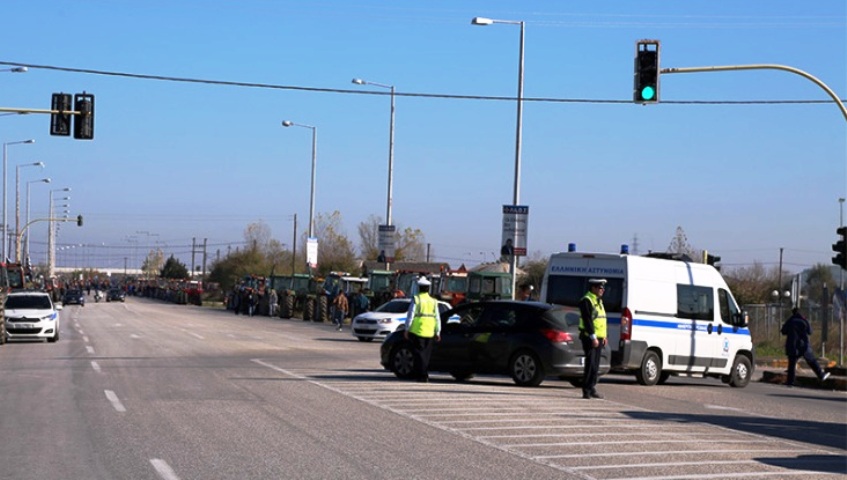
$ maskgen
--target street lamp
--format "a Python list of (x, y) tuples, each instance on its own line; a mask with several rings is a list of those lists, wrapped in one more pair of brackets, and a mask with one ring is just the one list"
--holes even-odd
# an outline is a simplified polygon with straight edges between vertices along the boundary
[[(395, 104), (395, 86), (367, 81), (355, 77), (351, 82), (358, 85), (370, 85), (382, 88), (390, 89), (390, 114), (389, 137), (388, 174), (386, 225), (388, 226), (392, 225), (393, 186), (393, 167), (394, 161), (393, 157), (394, 147)], [(390, 265), (386, 262), (386, 269)]]
[[(26, 225), (28, 225), (30, 221), (30, 185), (33, 183), (51, 183), (51, 178), (43, 178), (43, 179), (28, 181), (26, 183)], [(30, 236), (27, 229), (26, 236), (26, 241), (24, 249), (24, 253), (23, 257), (24, 261), (28, 260), (30, 251), (29, 248), (29, 240)]]
[[(513, 195), (513, 205), (518, 205), (520, 201), (520, 182), (521, 160), (522, 124), (523, 85), (524, 81), (524, 41), (525, 21), (498, 20), (482, 17), (474, 17), (471, 23), (474, 25), (479, 25), (483, 26), (495, 24), (508, 24), (520, 26), (519, 56), (518, 77), (517, 108), (516, 134), (515, 149), (515, 165)], [(515, 295), (516, 272), (517, 262), (517, 256), (512, 253), (510, 267), (512, 299)]]
[(296, 126), (311, 129), (312, 131), (312, 149), (311, 172), (311, 183), (310, 204), (309, 223), (308, 238), (314, 238), (314, 214), (315, 192), (316, 164), (317, 127), (308, 125), (295, 123), (288, 120), (282, 121), (282, 126), (287, 127)]
[(2, 181), (3, 199), (2, 203), (3, 207), (2, 225), (3, 237), (2, 255), (3, 255), (2, 261), (6, 261), (8, 258), (7, 237), (7, 169), (7, 146), (21, 144), (30, 144), (35, 143), (35, 139), (30, 139), (21, 141), (5, 142), (3, 144), (3, 152)]
[[(23, 167), (29, 167), (38, 166), (42, 168), (45, 166), (43, 162), (33, 162), (35, 163), (20, 164), (16, 165), (16, 186), (15, 191), (16, 195), (15, 206), (15, 245), (18, 246), (18, 239), (21, 234), (20, 221), (20, 169)], [(21, 252), (17, 251), (17, 246), (15, 253), (14, 251), (16, 261), (20, 263), (23, 261)]]
[[(54, 276), (55, 262), (55, 240), (54, 238), (55, 234), (53, 218), (54, 203), (53, 194), (55, 192), (67, 192), (71, 191), (71, 187), (64, 187), (66, 188), (52, 189), (49, 192), (48, 226), (48, 250), (47, 254), (48, 258), (48, 278), (52, 278)], [(66, 197), (62, 200), (69, 200), (71, 197)]]

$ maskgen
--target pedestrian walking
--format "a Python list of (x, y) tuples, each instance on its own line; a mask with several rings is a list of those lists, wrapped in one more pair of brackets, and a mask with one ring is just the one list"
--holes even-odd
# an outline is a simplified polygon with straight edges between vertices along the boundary
[(431, 284), (425, 277), (420, 277), (417, 282), (418, 292), (413, 298), (407, 313), (407, 317), (405, 325), (404, 338), (412, 343), (412, 348), (414, 355), (414, 377), (419, 382), (428, 382), (428, 367), (434, 342), (440, 341), (440, 330), (441, 324), (439, 316), (437, 301), (429, 295), (429, 288)]
[(337, 330), (340, 331), (342, 330), (344, 319), (346, 317), (349, 310), (349, 303), (346, 296), (344, 292), (340, 290), (336, 296), (333, 301), (334, 311), (334, 315), (333, 322), (337, 324)]
[(785, 351), (788, 361), (788, 368), (786, 385), (790, 387), (794, 385), (796, 374), (796, 366), (799, 359), (804, 358), (806, 362), (812, 369), (821, 382), (825, 381), (830, 375), (829, 372), (824, 372), (814, 355), (810, 345), (809, 338), (812, 332), (810, 324), (807, 319), (803, 316), (798, 308), (793, 308), (791, 316), (786, 320), (781, 329), (781, 333), (786, 336)]
[(579, 326), (580, 338), (585, 356), (582, 390), (584, 399), (596, 398), (601, 400), (603, 396), (595, 390), (598, 381), (601, 356), (606, 344), (607, 334), (607, 320), (602, 298), (607, 280), (603, 279), (588, 279), (589, 289), (579, 302), (580, 314), (580, 321)]
[(269, 294), (269, 315), (272, 317), (276, 317), (278, 308), (278, 295), (275, 289), (271, 287)]

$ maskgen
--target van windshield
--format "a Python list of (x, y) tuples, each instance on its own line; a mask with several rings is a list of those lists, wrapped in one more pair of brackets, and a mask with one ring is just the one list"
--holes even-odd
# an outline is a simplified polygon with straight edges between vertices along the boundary
[[(580, 300), (588, 290), (588, 281), (589, 277), (562, 275), (550, 275), (548, 278), (547, 289), (547, 298), (543, 300), (550, 303), (572, 307), (577, 307)], [(619, 278), (611, 278), (607, 281), (605, 292), (602, 298), (606, 312), (620, 312), (622, 308), (623, 279)]]

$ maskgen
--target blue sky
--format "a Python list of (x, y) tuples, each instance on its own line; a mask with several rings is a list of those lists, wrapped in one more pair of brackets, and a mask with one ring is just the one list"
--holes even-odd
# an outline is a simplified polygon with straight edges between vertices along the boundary
[[(281, 127), (282, 119), (318, 127), (316, 212), (341, 211), (347, 236), (358, 242), (357, 225), (371, 215), (386, 216), (389, 97), (364, 94), (386, 90), (352, 85), (352, 77), (396, 86), (393, 223), (423, 230), (437, 261), (470, 265), (492, 260), (499, 247), (502, 205), (511, 203), (514, 178), (515, 101), (410, 97), (411, 93), (504, 97), (516, 95), (519, 28), (514, 25), (471, 26), (473, 16), (526, 21), (521, 203), (529, 206), (528, 251), (546, 256), (575, 242), (580, 250), (613, 252), (637, 238), (638, 252), (665, 251), (681, 225), (691, 246), (717, 253), (727, 267), (777, 263), (783, 247), (785, 268), (794, 271), (830, 260), (840, 213), (838, 198), (847, 196), (847, 122), (833, 103), (747, 104), (743, 102), (829, 99), (821, 89), (799, 76), (773, 70), (662, 75), (660, 105), (631, 104), (634, 46), (638, 39), (660, 39), (662, 67), (779, 63), (808, 71), (847, 99), (847, 7), (840, 1), (657, 2), (481, 1), (217, 0), (87, 1), (7, 0), (1, 3), (0, 62), (233, 82), (343, 90), (336, 93), (160, 81), (32, 68), (25, 74), (0, 73), (0, 107), (49, 108), (52, 92), (91, 92), (96, 96), (95, 141), (50, 136), (47, 115), (0, 116), (0, 138), (5, 143), (34, 137), (36, 144), (8, 146), (8, 219), (14, 223), (14, 165), (43, 160), (46, 169), (21, 168), (22, 182), (50, 176), (52, 185), (31, 184), (33, 218), (47, 214), (48, 188), (71, 187), (71, 211), (85, 215), (85, 226), (63, 225), (58, 245), (85, 245), (60, 252), (60, 265), (96, 258), (101, 265), (121, 269), (125, 259), (141, 258), (146, 247), (160, 247), (189, 262), (192, 238), (208, 239), (210, 256), (242, 241), (246, 225), (263, 220), (280, 241), (290, 246), (295, 212), (300, 233), (306, 231), (309, 213), (311, 134), (307, 129)], [(36, 225), (32, 236), (33, 261), (44, 262), (46, 226)]]

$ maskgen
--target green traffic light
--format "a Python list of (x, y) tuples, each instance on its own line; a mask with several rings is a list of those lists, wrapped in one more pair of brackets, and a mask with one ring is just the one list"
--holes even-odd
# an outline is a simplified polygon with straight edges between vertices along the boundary
[(655, 95), (655, 91), (654, 87), (650, 86), (647, 86), (641, 89), (641, 98), (644, 100), (650, 100), (654, 99)]

